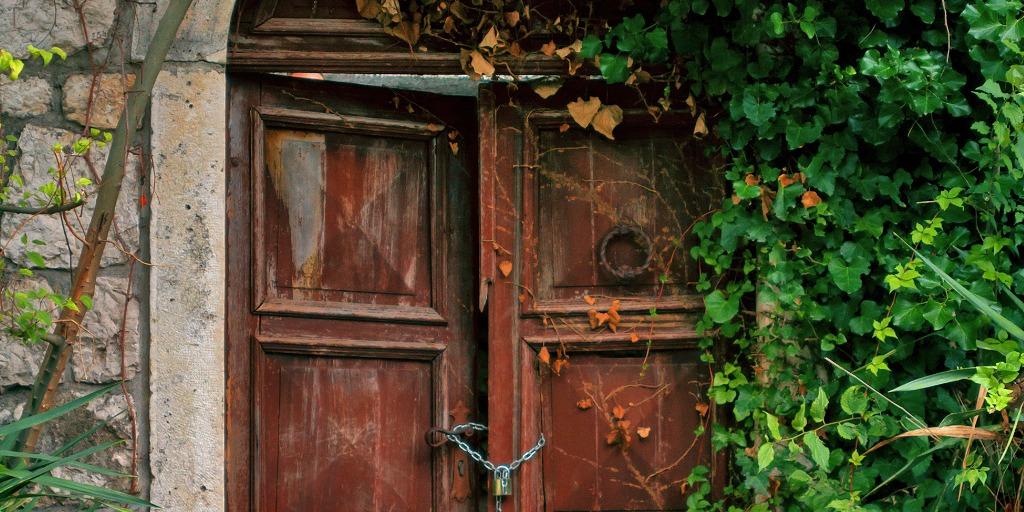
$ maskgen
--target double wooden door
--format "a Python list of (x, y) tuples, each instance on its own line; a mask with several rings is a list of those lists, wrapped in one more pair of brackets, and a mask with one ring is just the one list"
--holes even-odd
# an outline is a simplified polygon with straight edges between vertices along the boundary
[(576, 126), (563, 108), (580, 94), (628, 105), (629, 97), (596, 85), (564, 90), (545, 101), (528, 91), (497, 85), (483, 87), (475, 99), (258, 75), (235, 75), (232, 80), (229, 111), (228, 228), (228, 508), (233, 511), (482, 510), (491, 504), (483, 470), (452, 445), (431, 446), (429, 430), (469, 420), (488, 423), (489, 433), (471, 438), (496, 463), (509, 462), (545, 435), (548, 445), (513, 475), (514, 491), (504, 510), (683, 510), (689, 469), (701, 463), (724, 475), (703, 431), (715, 418), (702, 396), (711, 370), (699, 360), (694, 325), (702, 303), (691, 291), (699, 270), (689, 261), (689, 227), (721, 198), (689, 114), (663, 113), (656, 122), (645, 108), (626, 109), (614, 142)]

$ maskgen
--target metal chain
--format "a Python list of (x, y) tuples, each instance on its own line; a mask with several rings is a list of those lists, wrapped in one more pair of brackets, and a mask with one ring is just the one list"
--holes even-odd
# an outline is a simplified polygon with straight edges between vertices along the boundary
[[(487, 427), (482, 424), (470, 422), (456, 425), (451, 431), (437, 430), (445, 435), (447, 439), (468, 455), (475, 461), (483, 465), (485, 469), (494, 474), (493, 478), (498, 479), (508, 484), (511, 476), (511, 472), (517, 470), (521, 465), (534, 457), (546, 445), (546, 439), (542, 433), (535, 445), (509, 464), (496, 465), (485, 458), (483, 454), (475, 450), (461, 438), (461, 434), (466, 431), (487, 431)], [(495, 502), (496, 512), (502, 512), (502, 496), (495, 496)]]

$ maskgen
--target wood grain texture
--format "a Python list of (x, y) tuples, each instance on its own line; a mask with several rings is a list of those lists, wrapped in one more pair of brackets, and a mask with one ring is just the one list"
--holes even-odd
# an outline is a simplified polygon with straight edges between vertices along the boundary
[[(433, 426), (447, 426), (458, 403), (475, 419), (477, 396), (473, 378), (475, 345), (474, 212), (464, 207), (475, 197), (476, 132), (472, 101), (417, 93), (405, 98), (438, 110), (412, 112), (396, 109), (394, 94), (380, 89), (319, 83), (270, 76), (232, 75), (229, 199), (229, 260), (235, 269), (229, 281), (229, 511), (352, 510), (472, 510), (465, 482), (456, 489), (451, 447), (430, 449), (423, 436)], [(448, 129), (464, 134), (464, 149), (454, 156), (447, 142)], [(470, 483), (479, 472), (468, 467)]]
[[(596, 84), (564, 88), (545, 102), (527, 92), (514, 92), (497, 83), (484, 90), (481, 103), (482, 196), (481, 271), (494, 281), (487, 299), (489, 324), (489, 435), (499, 460), (508, 460), (533, 444), (542, 432), (550, 439), (538, 461), (524, 464), (514, 484), (513, 510), (681, 510), (685, 499), (678, 484), (698, 462), (711, 465), (716, 485), (722, 485), (724, 459), (711, 456), (708, 436), (694, 440), (693, 429), (711, 419), (696, 412), (712, 370), (698, 359), (696, 325), (703, 303), (693, 288), (697, 270), (688, 260), (690, 224), (716, 206), (723, 194), (700, 142), (692, 138), (693, 119), (684, 113), (670, 113), (655, 122), (648, 114), (640, 115), (628, 91)], [(608, 274), (599, 263), (599, 246), (606, 233), (619, 224), (642, 230), (654, 242), (654, 268), (626, 281)], [(625, 106), (627, 114), (614, 143), (588, 131), (561, 127), (566, 115), (552, 107), (587, 95)], [(592, 407), (584, 417), (575, 402), (585, 397), (584, 389), (605, 402), (609, 395), (622, 401), (626, 417), (611, 422)], [(590, 315), (608, 310), (617, 300), (621, 320), (618, 331), (591, 325)], [(622, 419), (631, 422), (622, 429), (633, 438), (629, 446), (606, 437)], [(630, 264), (638, 257), (635, 246), (614, 247), (612, 256)], [(558, 357), (569, 364), (557, 374), (537, 357), (542, 346), (552, 361)], [(652, 429), (641, 442), (635, 429), (640, 426)], [(503, 260), (512, 262), (510, 274), (499, 270)], [(599, 406), (610, 413), (616, 403)]]
[[(700, 363), (697, 351), (658, 351), (646, 360), (647, 369), (639, 380), (640, 368), (645, 363), (643, 355), (616, 357), (597, 355), (577, 356), (560, 377), (547, 380), (546, 392), (545, 429), (551, 435), (544, 469), (545, 475), (556, 475), (546, 487), (546, 510), (559, 511), (586, 510), (686, 510), (680, 487), (694, 465), (711, 462), (710, 436), (695, 438), (694, 432), (701, 423), (700, 415), (693, 407), (695, 397), (703, 396), (708, 368)], [(650, 429), (645, 439), (633, 432), (627, 447), (623, 441), (611, 446), (607, 438), (613, 430), (613, 409), (620, 406), (631, 428)], [(585, 411), (577, 406), (579, 400), (590, 400), (594, 405)]]

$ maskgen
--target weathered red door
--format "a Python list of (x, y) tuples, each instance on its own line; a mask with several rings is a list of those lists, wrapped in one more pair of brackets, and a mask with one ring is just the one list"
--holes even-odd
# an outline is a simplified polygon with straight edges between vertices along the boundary
[[(685, 510), (682, 483), (696, 464), (709, 464), (720, 479), (722, 460), (712, 457), (708, 435), (696, 435), (715, 415), (704, 402), (710, 367), (699, 360), (694, 325), (703, 303), (693, 289), (698, 270), (688, 256), (692, 240), (685, 234), (722, 196), (689, 113), (663, 113), (656, 122), (634, 92), (592, 85), (587, 89), (566, 87), (544, 102), (527, 88), (495, 87), (483, 90), (480, 100), (481, 166), (481, 272), (488, 282), (489, 356), (488, 402), (491, 456), (504, 462), (528, 449), (543, 432), (548, 441), (537, 462), (526, 463), (515, 477), (519, 510), (575, 511), (580, 510)], [(615, 131), (616, 141), (577, 126), (564, 107), (579, 97), (598, 98), (625, 108), (624, 120)]]
[[(448, 427), (468, 419), (489, 424), (488, 437), (472, 439), (496, 464), (509, 463), (545, 435), (548, 445), (512, 475), (513, 491), (504, 510), (683, 510), (685, 497), (681, 484), (696, 464), (709, 464), (720, 479), (722, 459), (711, 455), (709, 436), (695, 434), (714, 420), (715, 411), (702, 402), (710, 371), (699, 359), (694, 326), (703, 303), (693, 290), (698, 270), (689, 259), (689, 229), (722, 195), (688, 113), (665, 113), (655, 122), (633, 93), (590, 84), (589, 90), (565, 88), (544, 102), (526, 88), (483, 87), (478, 100), (252, 75), (238, 75), (232, 85), (230, 115), (228, 333), (228, 504), (231, 511), (477, 510), (492, 505), (480, 467), (452, 445), (430, 448), (423, 437), (434, 426)], [(575, 125), (564, 107), (581, 95), (626, 107), (614, 141)]]
[(229, 240), (228, 454), (229, 508), (234, 511), (435, 510), (474, 510), (469, 487), (473, 469), (465, 457), (446, 449), (432, 449), (423, 439), (428, 429), (473, 415), (475, 395), (472, 374), (474, 351), (474, 226), (472, 217), (476, 177), (475, 104), (472, 100), (263, 76), (235, 76), (230, 97)]

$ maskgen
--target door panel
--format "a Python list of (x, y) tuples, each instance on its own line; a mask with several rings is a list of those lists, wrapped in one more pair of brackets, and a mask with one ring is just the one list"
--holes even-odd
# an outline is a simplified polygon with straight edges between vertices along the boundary
[(451, 469), (456, 461), (472, 472), (462, 455), (448, 448), (432, 450), (423, 440), (430, 427), (450, 424), (453, 411), (472, 414), (476, 399), (472, 377), (475, 337), (473, 259), (474, 218), (466, 206), (475, 198), (476, 154), (473, 100), (273, 77), (235, 75), (230, 115), (229, 226), (229, 426), (229, 509), (262, 511), (397, 510), (473, 510), (469, 475), (459, 478)]
[[(655, 122), (633, 93), (593, 84), (578, 88), (565, 87), (546, 101), (526, 90), (514, 91), (497, 84), (481, 94), (481, 272), (489, 281), (489, 444), (496, 459), (509, 460), (533, 444), (542, 431), (548, 440), (538, 462), (525, 464), (515, 479), (519, 510), (683, 510), (685, 501), (679, 485), (695, 464), (709, 464), (720, 480), (722, 460), (711, 456), (709, 436), (695, 437), (695, 430), (712, 422), (715, 411), (702, 402), (711, 371), (698, 357), (696, 324), (703, 302), (693, 289), (699, 270), (689, 259), (691, 225), (718, 204), (723, 193), (699, 140), (692, 138), (693, 120), (687, 113), (666, 112)], [(565, 112), (564, 104), (589, 94), (626, 108), (614, 141), (578, 128)], [(542, 363), (541, 350), (551, 359)]]

